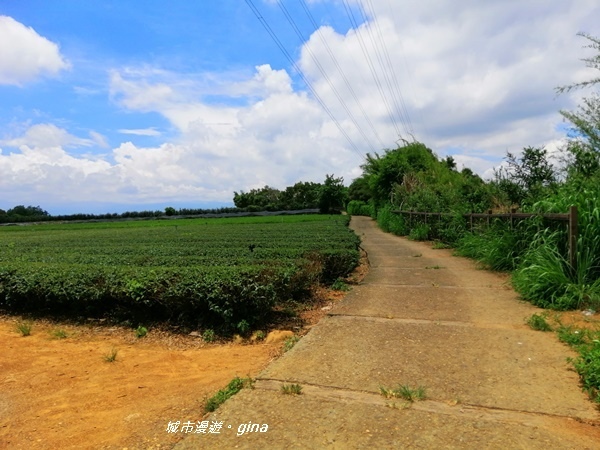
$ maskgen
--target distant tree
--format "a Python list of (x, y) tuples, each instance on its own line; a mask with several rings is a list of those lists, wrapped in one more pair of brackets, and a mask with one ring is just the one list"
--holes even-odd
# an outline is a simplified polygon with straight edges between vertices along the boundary
[(246, 193), (242, 191), (239, 193), (235, 191), (233, 200), (236, 207), (241, 208), (249, 208), (253, 210), (258, 210), (262, 209), (269, 210), (273, 210), (278, 209), (281, 192), (277, 189), (267, 186), (260, 189), (253, 189)]
[(165, 215), (170, 216), (172, 216), (176, 214), (176, 209), (170, 206), (165, 208)]
[(319, 201), (319, 209), (322, 214), (326, 214), (341, 210), (344, 206), (347, 195), (347, 190), (343, 184), (343, 178), (334, 178), (333, 174), (331, 175), (326, 175), (326, 178), (322, 186)]
[(293, 186), (289, 186), (279, 195), (279, 209), (286, 210), (312, 209), (318, 207), (319, 198), (322, 186), (321, 184), (312, 182), (297, 182)]
[(507, 151), (505, 159), (507, 165), (497, 170), (495, 174), (496, 184), (499, 189), (507, 194), (509, 200), (513, 203), (521, 205), (525, 200), (534, 201), (541, 198), (545, 189), (555, 187), (557, 182), (557, 171), (550, 161), (547, 150), (543, 147), (530, 147), (523, 148), (522, 155), (519, 157)]
[(47, 217), (51, 215), (39, 206), (29, 206), (25, 207), (24, 205), (19, 205), (7, 211), (7, 215), (11, 216), (32, 217)]
[(371, 198), (371, 193), (368, 176), (362, 175), (354, 180), (350, 185), (348, 189), (348, 197), (349, 201), (359, 201), (368, 202)]

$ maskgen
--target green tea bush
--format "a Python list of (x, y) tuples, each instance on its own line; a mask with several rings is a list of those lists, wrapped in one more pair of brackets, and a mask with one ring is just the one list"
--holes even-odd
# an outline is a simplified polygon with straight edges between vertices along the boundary
[(108, 317), (134, 323), (171, 322), (195, 328), (211, 328), (221, 333), (246, 332), (268, 321), (277, 302), (303, 301), (317, 282), (331, 282), (350, 273), (358, 263), (360, 239), (347, 228), (350, 218), (345, 216), (301, 216), (212, 221), (176, 221), (182, 225), (142, 224), (84, 224), (0, 230), (0, 307), (15, 312), (33, 312), (43, 315), (86, 317)]

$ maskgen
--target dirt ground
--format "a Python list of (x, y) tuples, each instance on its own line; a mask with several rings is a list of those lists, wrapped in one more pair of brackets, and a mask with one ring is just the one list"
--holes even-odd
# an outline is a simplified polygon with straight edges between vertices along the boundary
[[(196, 422), (204, 416), (204, 401), (236, 377), (254, 377), (281, 353), (284, 338), (294, 333), (289, 330), (273, 330), (260, 342), (237, 339), (232, 342), (206, 343), (198, 336), (184, 335), (150, 329), (145, 337), (137, 338), (132, 328), (110, 327), (91, 320), (86, 326), (40, 320), (31, 321), (31, 335), (24, 337), (15, 328), (21, 317), (0, 315), (0, 346), (2, 353), (0, 360), (0, 449), (139, 449), (171, 448), (184, 435), (166, 433), (169, 421)], [(344, 296), (343, 292), (321, 290), (318, 295), (322, 300), (300, 314), (304, 327), (293, 331), (302, 335)], [(105, 359), (113, 350), (117, 351), (115, 362), (109, 362)], [(57, 337), (59, 330), (66, 338)]]

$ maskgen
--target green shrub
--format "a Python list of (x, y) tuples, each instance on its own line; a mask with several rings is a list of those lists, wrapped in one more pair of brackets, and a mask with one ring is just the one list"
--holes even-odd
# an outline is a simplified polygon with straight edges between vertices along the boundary
[(392, 233), (396, 235), (405, 236), (408, 232), (405, 221), (401, 214), (397, 214), (392, 212), (392, 206), (387, 205), (377, 210), (377, 221), (378, 225), (383, 231)]

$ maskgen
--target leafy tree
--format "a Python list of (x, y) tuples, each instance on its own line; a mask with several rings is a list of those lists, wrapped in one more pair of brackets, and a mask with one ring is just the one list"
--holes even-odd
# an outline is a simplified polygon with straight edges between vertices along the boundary
[(176, 209), (170, 206), (165, 208), (165, 214), (168, 216), (172, 216), (176, 214)]
[(51, 215), (39, 206), (29, 206), (25, 207), (24, 205), (18, 205), (13, 208), (8, 210), (7, 213), (8, 216), (34, 217), (47, 217)]
[(369, 180), (367, 175), (363, 174), (363, 175), (355, 179), (350, 185), (348, 189), (348, 195), (349, 201), (357, 201), (368, 202), (371, 198), (371, 191), (369, 185)]
[(347, 190), (343, 184), (343, 178), (334, 178), (333, 174), (331, 175), (326, 175), (326, 179), (322, 186), (319, 201), (319, 208), (321, 213), (326, 214), (331, 213), (337, 210), (341, 210), (343, 208), (347, 195)]
[(279, 198), (279, 209), (286, 210), (296, 210), (317, 208), (322, 186), (320, 183), (308, 182), (298, 182), (292, 186), (288, 186), (281, 194)]
[(274, 210), (278, 208), (281, 192), (277, 189), (267, 186), (260, 189), (253, 189), (246, 193), (242, 191), (240, 193), (234, 192), (234, 203), (237, 208), (248, 208), (256, 210), (264, 209), (269, 210)]

